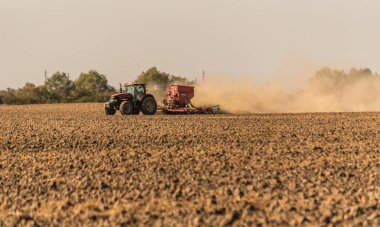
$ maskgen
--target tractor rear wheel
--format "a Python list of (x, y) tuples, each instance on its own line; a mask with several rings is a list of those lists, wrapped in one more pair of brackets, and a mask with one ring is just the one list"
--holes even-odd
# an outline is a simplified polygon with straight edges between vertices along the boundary
[(141, 110), (144, 115), (154, 115), (156, 113), (157, 109), (157, 104), (154, 98), (152, 97), (147, 97), (145, 98), (144, 98), (141, 104)]
[(124, 115), (129, 115), (133, 114), (134, 110), (134, 108), (132, 102), (128, 100), (124, 101), (120, 104), (120, 105), (119, 109), (121, 114)]

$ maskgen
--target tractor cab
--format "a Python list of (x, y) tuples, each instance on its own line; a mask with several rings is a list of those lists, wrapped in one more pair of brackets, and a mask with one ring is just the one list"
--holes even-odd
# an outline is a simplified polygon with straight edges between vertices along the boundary
[(146, 87), (144, 83), (126, 83), (125, 85), (124, 83), (124, 88), (123, 92), (131, 94), (134, 98), (134, 99), (141, 100), (141, 99), (146, 93)]

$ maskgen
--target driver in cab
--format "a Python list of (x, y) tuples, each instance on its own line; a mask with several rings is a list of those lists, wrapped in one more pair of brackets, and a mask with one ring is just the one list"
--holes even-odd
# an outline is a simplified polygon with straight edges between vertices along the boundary
[(144, 95), (144, 88), (141, 86), (136, 86), (135, 93), (136, 91), (136, 97), (139, 99), (141, 99), (141, 96)]

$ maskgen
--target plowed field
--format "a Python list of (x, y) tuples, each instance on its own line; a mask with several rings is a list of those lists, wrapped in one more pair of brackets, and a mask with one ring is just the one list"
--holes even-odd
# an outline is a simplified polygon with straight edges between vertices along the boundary
[(300, 225), (359, 224), (380, 225), (380, 113), (346, 113), (211, 115), (177, 116), (156, 115), (152, 116), (104, 116), (101, 104), (58, 104), (56, 105), (0, 106), (0, 225), (42, 225), (59, 224), (72, 226), (81, 225), (236, 225)]

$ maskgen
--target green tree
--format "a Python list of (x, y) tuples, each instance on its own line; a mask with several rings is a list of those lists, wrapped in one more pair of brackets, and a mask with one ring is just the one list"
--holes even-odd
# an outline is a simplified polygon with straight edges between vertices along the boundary
[(49, 99), (50, 95), (49, 93), (46, 85), (39, 85), (41, 86), (37, 86), (35, 90), (36, 90), (35, 93), (37, 97), (37, 98), (39, 101), (39, 103), (46, 103), (50, 101)]
[(54, 102), (64, 102), (69, 101), (69, 96), (71, 89), (72, 89), (74, 84), (66, 74), (67, 73), (62, 73), (58, 71), (46, 80), (45, 85), (49, 95), (48, 99)]
[(7, 90), (0, 91), (0, 97), (1, 101), (0, 102), (3, 104), (16, 104), (16, 90), (11, 88), (7, 88)]
[(159, 71), (156, 67), (150, 67), (146, 72), (142, 72), (137, 78), (134, 82), (141, 83), (147, 83), (149, 87), (151, 87), (156, 88), (153, 90), (157, 90), (166, 91), (167, 88), (169, 84), (175, 84), (173, 83), (184, 85), (191, 85), (195, 84), (195, 81), (192, 81), (185, 77), (171, 75), (167, 73)]
[(74, 88), (71, 94), (77, 101), (104, 101), (109, 98), (109, 93), (115, 91), (115, 89), (109, 85), (105, 75), (101, 74), (94, 70), (90, 70), (89, 72), (85, 73), (81, 73), (78, 79), (74, 83)]
[(4, 100), (3, 100), (7, 93), (5, 90), (0, 90), (0, 104), (4, 104)]
[(173, 84), (188, 85), (195, 85), (196, 83), (196, 82), (185, 77), (171, 75), (169, 78), (169, 84)]
[(0, 93), (0, 104), (4, 104), (3, 101), (4, 93), (3, 92), (5, 91), (1, 90)]
[(39, 101), (37, 91), (35, 84), (27, 82), (24, 86), (23, 88), (20, 88), (17, 90), (15, 95), (17, 100), (18, 104), (34, 104), (39, 103), (40, 99)]
[(164, 72), (162, 72), (158, 71), (156, 67), (152, 67), (145, 72), (143, 72), (139, 75), (135, 81), (137, 83), (146, 83), (150, 86), (155, 87), (157, 87), (158, 90), (165, 90), (169, 83), (169, 79), (170, 75)]

